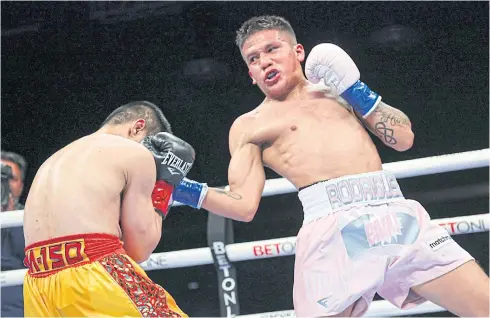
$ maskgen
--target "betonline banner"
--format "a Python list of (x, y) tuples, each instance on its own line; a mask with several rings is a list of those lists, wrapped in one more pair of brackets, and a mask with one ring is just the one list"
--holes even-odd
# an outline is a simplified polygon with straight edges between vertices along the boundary
[(209, 213), (208, 222), (208, 244), (211, 250), (215, 267), (217, 271), (220, 308), (220, 317), (233, 317), (239, 314), (239, 307), (237, 285), (237, 280), (236, 269), (227, 257), (226, 250), (226, 245), (234, 243), (233, 232), (233, 221), (229, 219)]

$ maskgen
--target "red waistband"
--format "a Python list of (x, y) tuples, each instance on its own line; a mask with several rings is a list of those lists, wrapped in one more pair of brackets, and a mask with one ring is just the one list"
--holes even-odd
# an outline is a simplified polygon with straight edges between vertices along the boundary
[(98, 233), (92, 233), (88, 234), (81, 234), (59, 237), (43, 241), (37, 242), (26, 247), (25, 252), (24, 264), (32, 276), (41, 277), (47, 276), (66, 268), (88, 264), (114, 252), (119, 253), (125, 253), (122, 242), (119, 238), (113, 235)]

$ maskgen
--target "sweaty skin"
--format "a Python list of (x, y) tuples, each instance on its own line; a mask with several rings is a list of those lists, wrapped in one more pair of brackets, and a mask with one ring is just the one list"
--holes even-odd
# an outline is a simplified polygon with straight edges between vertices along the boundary
[(283, 102), (279, 101), (266, 102), (257, 108), (253, 113), (242, 116), (239, 120), (248, 122), (248, 130), (237, 132), (243, 136), (242, 142), (237, 144), (238, 149), (249, 143), (262, 147), (262, 160), (264, 164), (291, 182), (298, 189), (320, 181), (346, 175), (381, 170), (381, 161), (374, 145), (368, 134), (364, 128), (353, 114), (334, 100), (328, 99), (309, 99), (305, 93)]
[[(230, 129), (229, 140), (231, 159), (228, 170), (229, 190), (210, 189), (203, 203), (202, 207), (214, 213), (237, 220), (248, 222), (252, 220), (258, 208), (265, 182), (264, 165), (290, 181), (297, 189), (325, 180), (348, 175), (382, 170), (382, 164), (376, 148), (366, 129), (370, 130), (388, 146), (400, 152), (409, 149), (413, 142), (413, 135), (408, 117), (400, 111), (382, 102), (378, 106), (367, 118), (361, 119), (347, 106), (338, 99), (330, 97), (325, 87), (311, 84), (304, 76), (301, 64), (305, 57), (304, 48), (285, 32), (277, 30), (264, 30), (250, 36), (245, 42), (242, 49), (242, 55), (248, 67), (253, 84), (258, 85), (266, 97), (263, 103), (252, 111), (237, 118)], [(266, 78), (271, 71), (278, 72), (277, 76)]]
[[(258, 31), (246, 40), (242, 48), (242, 56), (247, 64), (252, 82), (260, 87), (266, 97), (263, 103), (253, 111), (239, 117), (232, 125), (229, 136), (231, 159), (228, 171), (229, 189), (209, 189), (202, 206), (209, 211), (236, 220), (248, 222), (252, 220), (258, 208), (265, 182), (264, 165), (269, 167), (293, 183), (298, 189), (320, 181), (342, 176), (381, 170), (381, 161), (367, 130), (371, 131), (386, 145), (398, 151), (404, 151), (412, 147), (414, 136), (409, 118), (401, 111), (381, 102), (367, 118), (362, 118), (344, 106), (336, 99), (327, 97), (321, 89), (315, 88), (304, 77), (301, 66), (305, 56), (303, 47), (284, 32), (276, 30)], [(475, 261), (471, 261), (444, 275), (432, 280), (412, 287), (414, 294), (433, 302), (460, 316), (477, 316), (488, 317), (488, 277)], [(352, 316), (355, 303), (337, 315), (341, 317)], [(272, 71), (273, 76), (266, 77)]]
[(150, 198), (156, 178), (155, 164), (151, 153), (139, 143), (119, 136), (101, 133), (95, 133), (75, 141), (51, 156), (39, 169), (34, 179), (25, 205), (24, 226), (26, 245), (57, 237), (75, 234), (94, 233), (103, 233), (115, 235), (123, 240), (126, 253), (138, 262), (144, 261), (158, 243), (161, 233), (162, 218), (153, 210)]

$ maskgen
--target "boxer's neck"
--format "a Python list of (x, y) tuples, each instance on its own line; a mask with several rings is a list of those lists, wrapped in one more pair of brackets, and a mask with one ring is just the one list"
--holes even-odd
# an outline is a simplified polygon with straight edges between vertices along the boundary
[(274, 98), (266, 96), (266, 101), (285, 101), (293, 99), (297, 99), (301, 97), (303, 92), (305, 88), (308, 84), (309, 83), (302, 75), (297, 82), (291, 87), (284, 94)]
[(107, 125), (102, 127), (95, 133), (115, 135), (126, 138), (128, 138), (128, 132), (130, 128), (125, 125)]

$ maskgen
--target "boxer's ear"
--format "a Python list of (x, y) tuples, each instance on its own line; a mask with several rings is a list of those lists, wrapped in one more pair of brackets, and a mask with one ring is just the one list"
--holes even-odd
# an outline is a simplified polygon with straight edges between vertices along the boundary
[(143, 119), (138, 119), (138, 120), (134, 122), (131, 128), (130, 134), (133, 136), (136, 136), (144, 132), (146, 127), (146, 121)]
[(248, 74), (252, 80), (252, 84), (255, 85), (257, 84), (256, 80), (253, 78), (251, 72), (248, 72)]
[(305, 57), (305, 51), (303, 45), (299, 44), (296, 44), (295, 47), (295, 51), (297, 58), (297, 59), (300, 63), (304, 61)]

